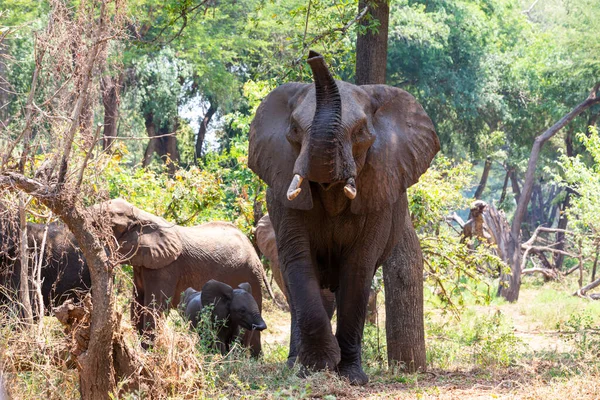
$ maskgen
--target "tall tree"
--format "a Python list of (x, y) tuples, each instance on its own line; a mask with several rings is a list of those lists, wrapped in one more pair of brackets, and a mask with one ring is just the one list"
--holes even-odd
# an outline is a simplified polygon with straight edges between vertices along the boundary
[(359, 13), (364, 7), (368, 7), (368, 11), (372, 19), (376, 22), (374, 27), (369, 27), (371, 23), (370, 19), (364, 18), (361, 22), (361, 27), (367, 31), (357, 36), (356, 49), (356, 82), (358, 85), (371, 84), (384, 84), (386, 81), (388, 38), (389, 12), (389, 5), (387, 0), (359, 0)]
[[(426, 358), (424, 334), (423, 305), (423, 260), (418, 240), (413, 229), (406, 228), (405, 232), (414, 232), (410, 237), (402, 239), (388, 261), (384, 262), (383, 271), (385, 290), (387, 351), (389, 364), (403, 363), (409, 371), (425, 370), (426, 366)], [(378, 22), (375, 29), (368, 29), (364, 34), (357, 35), (356, 52), (356, 85), (386, 84), (387, 49), (389, 14), (389, 6), (387, 0), (366, 1), (362, 0), (358, 3), (360, 11), (367, 5), (372, 18)], [(405, 217), (405, 223), (413, 225), (408, 214)], [(365, 20), (360, 23), (365, 27), (370, 22)]]

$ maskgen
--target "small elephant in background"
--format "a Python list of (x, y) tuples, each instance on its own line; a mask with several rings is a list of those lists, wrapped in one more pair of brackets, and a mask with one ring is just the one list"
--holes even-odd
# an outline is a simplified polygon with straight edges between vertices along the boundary
[(249, 283), (242, 283), (235, 289), (225, 283), (210, 279), (202, 288), (200, 292), (190, 287), (185, 290), (179, 307), (190, 322), (193, 328), (197, 328), (202, 309), (207, 306), (213, 304), (212, 321), (216, 323), (218, 346), (221, 354), (226, 354), (230, 349), (232, 343), (240, 334), (240, 327), (250, 331), (261, 331), (268, 328), (261, 315), (258, 305), (252, 295), (252, 289)]

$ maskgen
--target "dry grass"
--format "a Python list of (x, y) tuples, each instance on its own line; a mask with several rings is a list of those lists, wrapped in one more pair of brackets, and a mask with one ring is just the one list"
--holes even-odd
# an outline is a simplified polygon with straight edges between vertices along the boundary
[[(522, 312), (523, 304), (498, 304), (488, 307), (474, 307), (464, 313), (461, 321), (439, 321), (445, 317), (436, 314), (428, 319), (428, 339), (430, 364), (435, 368), (426, 373), (414, 375), (394, 374), (375, 358), (385, 356), (384, 346), (375, 347), (376, 328), (368, 329), (365, 339), (365, 364), (372, 381), (366, 387), (354, 387), (329, 372), (315, 373), (306, 379), (298, 378), (297, 371), (285, 368), (289, 335), (289, 315), (266, 301), (264, 315), (269, 327), (263, 338), (264, 357), (260, 360), (252, 360), (244, 349), (236, 347), (226, 356), (209, 352), (197, 335), (189, 331), (186, 325), (175, 312), (159, 322), (159, 331), (154, 348), (146, 353), (139, 345), (139, 339), (125, 317), (122, 323), (124, 335), (152, 377), (136, 391), (117, 395), (121, 399), (162, 398), (184, 399), (219, 398), (293, 399), (300, 398), (348, 399), (354, 398), (427, 399), (600, 399), (600, 345), (583, 347), (571, 338), (535, 330), (539, 324), (533, 316)], [(20, 327), (16, 318), (5, 314), (0, 323), (0, 361), (7, 387), (13, 399), (47, 398), (52, 399), (71, 399), (79, 397), (77, 373), (69, 359), (66, 340), (61, 328), (55, 318), (45, 317), (40, 335), (37, 326)], [(534, 287), (525, 289), (523, 297), (536, 304), (544, 301), (544, 291)], [(126, 311), (127, 303), (121, 296), (118, 302), (120, 311)], [(382, 341), (386, 334), (380, 329), (379, 334)], [(538, 346), (532, 345), (537, 339), (543, 339)], [(491, 317), (502, 314), (503, 318), (495, 320)], [(562, 340), (567, 346), (554, 346)], [(125, 380), (119, 384), (122, 389), (127, 384)], [(489, 352), (482, 358), (479, 354)], [(565, 321), (570, 316), (561, 316)]]

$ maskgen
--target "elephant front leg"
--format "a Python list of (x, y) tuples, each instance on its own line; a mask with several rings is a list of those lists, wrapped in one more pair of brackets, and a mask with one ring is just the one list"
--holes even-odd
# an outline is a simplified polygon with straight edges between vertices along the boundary
[(156, 318), (171, 306), (171, 302), (174, 296), (177, 280), (175, 274), (165, 268), (158, 270), (152, 270), (143, 268), (142, 273), (144, 301), (144, 306), (142, 312), (142, 334), (143, 340), (142, 344), (144, 348), (150, 347), (154, 341), (156, 324)]
[(143, 312), (144, 296), (143, 283), (140, 270), (134, 268), (134, 276), (133, 299), (131, 303), (130, 314), (132, 323), (140, 335), (143, 331)]
[(362, 368), (361, 353), (361, 345), (372, 276), (371, 270), (374, 270), (375, 260), (372, 268), (367, 269), (363, 266), (351, 266), (340, 275), (340, 286), (336, 294), (338, 315), (336, 335), (341, 352), (341, 360), (338, 366), (338, 373), (349, 380), (351, 384), (362, 385), (368, 383), (368, 378)]
[(305, 368), (313, 370), (335, 369), (340, 360), (340, 350), (337, 342), (332, 333), (329, 317), (321, 299), (321, 290), (312, 265), (303, 263), (289, 265), (285, 272), (288, 283), (289, 292), (295, 315), (295, 326), (291, 335), (299, 335), (299, 346), (297, 359)]

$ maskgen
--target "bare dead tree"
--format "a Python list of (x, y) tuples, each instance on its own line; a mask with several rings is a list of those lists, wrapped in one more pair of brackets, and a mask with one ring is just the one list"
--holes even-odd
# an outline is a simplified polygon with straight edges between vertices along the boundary
[(502, 274), (501, 279), (501, 284), (499, 288), (499, 294), (509, 301), (514, 302), (518, 300), (521, 281), (521, 226), (524, 220), (529, 202), (531, 198), (533, 190), (536, 169), (541, 150), (544, 144), (577, 116), (592, 106), (600, 103), (600, 96), (598, 92), (600, 88), (600, 82), (597, 82), (586, 99), (575, 107), (558, 121), (535, 139), (530, 156), (524, 182), (513, 219), (511, 227), (509, 244), (508, 248), (509, 254), (509, 264), (511, 268), (511, 275)]

